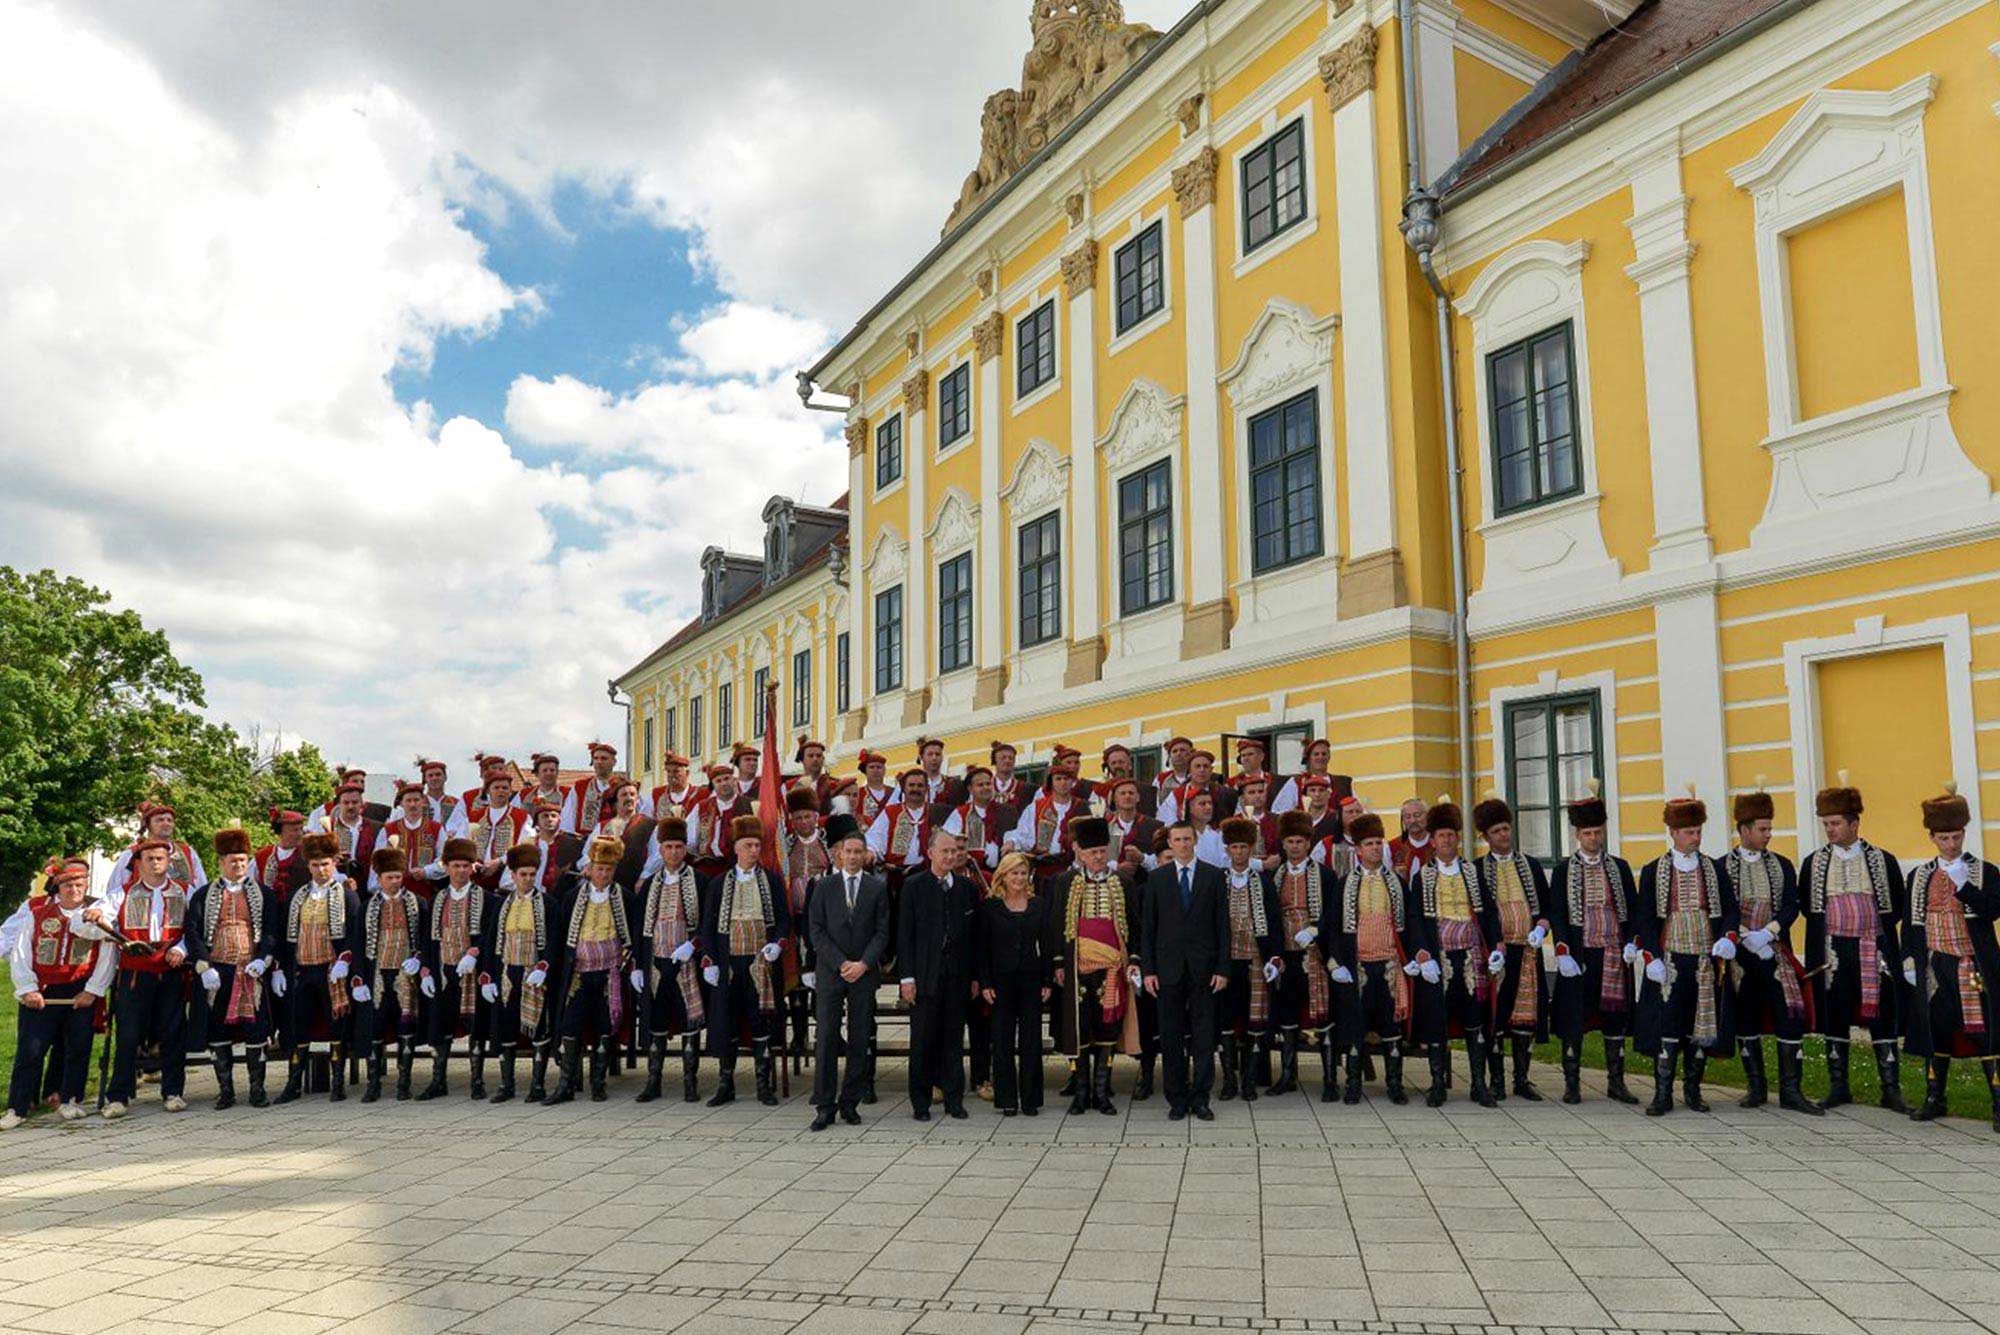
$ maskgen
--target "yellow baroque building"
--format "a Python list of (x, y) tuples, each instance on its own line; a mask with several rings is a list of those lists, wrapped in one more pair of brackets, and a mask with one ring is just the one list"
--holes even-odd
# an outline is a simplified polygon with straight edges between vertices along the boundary
[(1981, 322), (2000, 296), (2000, 5), (1975, 0), (1202, 0), (1167, 34), (1126, 23), (1115, 0), (1036, 0), (1020, 86), (986, 100), (980, 150), (937, 246), (800, 379), (809, 403), (844, 413), (851, 461), (840, 534), (806, 575), (773, 581), (755, 559), (712, 555), (757, 592), (723, 598), (626, 676), (637, 755), (686, 745), (694, 708), (750, 736), (754, 672), (802, 664), (816, 680), (793, 729), (826, 736), (842, 769), (862, 744), (905, 760), (921, 735), (942, 737), (955, 767), (1007, 737), (1032, 765), (1056, 745), (1130, 744), (1148, 769), (1166, 737), (1270, 736), (1284, 771), (1307, 736), (1326, 736), (1367, 802), (1496, 788), (1514, 799), (1531, 849), (1561, 847), (1560, 805), (1600, 775), (1627, 854), (1658, 853), (1660, 801), (1691, 784), (1712, 806), (1711, 847), (1727, 846), (1727, 798), (1762, 783), (1778, 797), (1780, 848), (1813, 847), (1812, 791), (1844, 768), (1869, 796), (1869, 834), (1900, 854), (1924, 847), (1916, 803), (1947, 779), (2000, 810), (2000, 368)]

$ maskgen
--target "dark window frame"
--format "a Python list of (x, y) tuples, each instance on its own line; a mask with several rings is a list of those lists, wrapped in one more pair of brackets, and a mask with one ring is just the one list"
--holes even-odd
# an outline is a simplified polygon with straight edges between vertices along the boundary
[[(1121, 617), (1136, 615), (1174, 602), (1175, 592), (1172, 467), (1170, 459), (1162, 459), (1127, 474), (1118, 480), (1119, 596)], [(1127, 509), (1128, 487), (1137, 484), (1141, 508), (1135, 513)], [(1163, 500), (1156, 504), (1147, 498), (1157, 475)], [(1142, 563), (1136, 579), (1130, 564), (1136, 556)], [(1163, 552), (1163, 565), (1156, 570), (1152, 558)]]
[[(1561, 765), (1565, 758), (1589, 755), (1591, 775), (1601, 777), (1604, 773), (1603, 698), (1599, 689), (1582, 689), (1504, 702), (1502, 711), (1500, 740), (1506, 757), (1505, 794), (1514, 811), (1517, 843), (1525, 849), (1533, 846), (1528, 836), (1530, 821), (1542, 821), (1548, 855), (1545, 861), (1551, 865), (1568, 855), (1566, 805), (1584, 795), (1582, 791), (1571, 793), (1564, 790)], [(1522, 805), (1519, 785), (1521, 762), (1515, 743), (1517, 720), (1541, 716), (1545, 752), (1539, 759), (1547, 768), (1547, 803)], [(1588, 706), (1591, 744), (1588, 752), (1561, 751), (1556, 721), (1563, 710), (1578, 706)]]
[(797, 729), (810, 727), (812, 707), (812, 649), (808, 647), (794, 652), (792, 660), (793, 683), (792, 698), (792, 726)]
[(938, 670), (940, 676), (971, 667), (974, 661), (973, 584), (972, 554), (968, 550), (949, 558), (938, 565)]
[(770, 669), (766, 667), (757, 667), (753, 673), (752, 725), (750, 736), (757, 739), (763, 738), (769, 724), (767, 704)]
[(735, 693), (733, 680), (719, 683), (715, 724), (716, 746), (719, 751), (731, 746), (735, 743), (734, 724)]
[[(1245, 257), (1305, 223), (1310, 215), (1308, 155), (1304, 117), (1300, 117), (1272, 134), (1241, 157), (1239, 168), (1239, 204), (1242, 221)], [(1288, 161), (1296, 167), (1297, 179), (1292, 186), (1280, 186), (1280, 170)], [(1285, 216), (1286, 201), (1296, 201), (1296, 214)], [(1261, 187), (1265, 197), (1259, 202), (1254, 196)]]
[(1017, 526), (1018, 638), (1023, 649), (1054, 640), (1062, 635), (1062, 555), (1061, 510), (1057, 508)]
[(1052, 298), (1023, 316), (1016, 324), (1016, 399), (1024, 399), (1057, 379), (1056, 317), (1056, 301)]
[(642, 769), (649, 771), (654, 767), (656, 731), (654, 716), (650, 712), (643, 718)]
[(971, 406), (971, 362), (964, 362), (940, 377), (938, 384), (938, 450), (942, 452), (970, 436), (972, 427)]
[(704, 736), (704, 696), (696, 695), (689, 700), (689, 750), (690, 758), (698, 762), (705, 751)]
[[(903, 586), (899, 584), (875, 593), (873, 626), (874, 648), (873, 666), (875, 694), (879, 695), (902, 689), (904, 682), (904, 623)], [(893, 614), (885, 616), (885, 604)]]
[[(1493, 473), (1491, 492), (1495, 517), (1516, 514), (1584, 493), (1585, 489), (1574, 321), (1566, 320), (1486, 353), (1484, 371), (1488, 396), (1489, 458)], [(1537, 402), (1551, 390), (1535, 386), (1536, 352), (1539, 346), (1560, 338), (1567, 369), (1566, 394), (1568, 433), (1544, 433)], [(1527, 446), (1507, 453), (1506, 458), (1527, 454), (1532, 493), (1511, 498), (1506, 487), (1507, 470), (1502, 451), (1502, 413), (1517, 403), (1526, 403)], [(1504, 359), (1519, 355), (1527, 361), (1527, 398), (1501, 401), (1500, 372)], [(1573, 481), (1564, 487), (1544, 486), (1545, 471), (1553, 471), (1561, 452), (1566, 450)]]
[(1113, 300), (1115, 333), (1122, 336), (1165, 309), (1167, 286), (1163, 221), (1155, 221), (1115, 250), (1113, 256)]
[(851, 641), (849, 632), (842, 631), (837, 634), (835, 647), (836, 655), (836, 711), (845, 715), (851, 708)]
[[(1319, 398), (1315, 387), (1251, 416), (1246, 425), (1245, 455), (1248, 466), (1246, 495), (1250, 511), (1251, 565), (1254, 574), (1264, 574), (1325, 555), (1321, 470)], [(1265, 425), (1274, 423), (1278, 436), (1277, 452), (1267, 462), (1258, 462), (1258, 435)], [(1311, 433), (1309, 443), (1293, 444), (1286, 437), (1299, 422)], [(1274, 479), (1275, 495), (1270, 502), (1259, 496), (1259, 485), (1263, 479)], [(1296, 500), (1303, 495), (1311, 499), (1304, 513), (1294, 513)], [(1266, 530), (1266, 522), (1275, 518), (1275, 534)], [(1273, 501), (1277, 508), (1275, 516), (1266, 513)], [(1277, 549), (1267, 556), (1267, 541)]]
[(881, 491), (901, 481), (903, 476), (903, 417), (900, 411), (892, 414), (877, 426), (875, 434), (876, 490)]

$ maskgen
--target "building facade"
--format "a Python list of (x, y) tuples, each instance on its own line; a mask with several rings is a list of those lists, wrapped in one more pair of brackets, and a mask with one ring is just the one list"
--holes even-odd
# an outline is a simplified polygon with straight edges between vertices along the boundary
[[(849, 691), (812, 720), (843, 760), (863, 743), (901, 759), (929, 734), (961, 765), (1004, 736), (1032, 763), (1055, 745), (1156, 747), (1171, 735), (1273, 737), (1281, 771), (1307, 736), (1325, 736), (1369, 803), (1493, 786), (1519, 805), (1530, 848), (1560, 846), (1559, 804), (1600, 777), (1628, 851), (1656, 852), (1658, 802), (1691, 783), (1713, 803), (1761, 782), (1779, 796), (1781, 846), (1811, 841), (1810, 792), (1842, 768), (1869, 793), (1872, 830), (1898, 852), (1920, 846), (1915, 800), (1954, 777), (1979, 811), (2000, 783), (2000, 519), (1989, 480), (2000, 460), (1995, 375), (1977, 320), (1997, 292), (1989, 230), (2000, 185), (2000, 6), (1971, 0), (1459, 0), (1204, 0), (1165, 35), (1124, 23), (1114, 0), (1039, 0), (1020, 86), (987, 99), (980, 152), (939, 244), (801, 380), (848, 407), (844, 559), (806, 611), (762, 597), (722, 624), (734, 656), (691, 626), (624, 680), (637, 703), (671, 661), (683, 685), (634, 710), (634, 729), (716, 691), (726, 662), (740, 712), (763, 639), (769, 664), (805, 633), (823, 661), (846, 634)], [(697, 640), (710, 676), (679, 670)]]

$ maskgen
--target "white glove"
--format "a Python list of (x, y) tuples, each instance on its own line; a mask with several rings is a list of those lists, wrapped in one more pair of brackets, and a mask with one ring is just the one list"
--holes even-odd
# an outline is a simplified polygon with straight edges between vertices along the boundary
[(1142, 973), (1138, 967), (1134, 966), (1128, 969), (1127, 978), (1131, 986), (1136, 989), (1142, 987)]
[(529, 971), (524, 978), (524, 986), (541, 986), (546, 980), (546, 969), (536, 968)]
[(469, 953), (459, 959), (456, 968), (456, 974), (462, 978), (471, 975), (476, 967), (476, 957)]
[(1411, 977), (1417, 977), (1423, 968), (1416, 960), (1411, 960), (1402, 967), (1405, 974)]
[(1575, 978), (1580, 976), (1583, 972), (1579, 963), (1568, 953), (1557, 955), (1556, 966), (1559, 976), (1567, 978)]
[(1420, 968), (1421, 975), (1426, 982), (1435, 984), (1441, 982), (1441, 965), (1435, 960), (1424, 961)]
[(1548, 936), (1548, 928), (1538, 923), (1528, 934), (1526, 940), (1527, 946), (1534, 949), (1539, 949)]
[(1330, 972), (1331, 981), (1337, 984), (1350, 984), (1354, 982), (1354, 974), (1344, 965), (1336, 965)]
[(675, 963), (686, 963), (694, 956), (694, 943), (690, 941), (685, 941), (671, 953), (670, 960)]
[(1767, 931), (1757, 929), (1742, 933), (1739, 943), (1760, 958), (1770, 958), (1772, 937)]
[(433, 999), (436, 995), (436, 984), (433, 977), (426, 975), (420, 981), (420, 989), (424, 997)]
[(272, 972), (270, 984), (273, 994), (277, 997), (282, 998), (286, 995), (287, 987), (287, 979), (282, 969)]
[(1644, 972), (1645, 978), (1656, 984), (1665, 985), (1667, 978), (1666, 961), (1656, 958), (1646, 964)]
[(1295, 943), (1302, 948), (1310, 947), (1317, 936), (1317, 927), (1307, 926), (1296, 933), (1294, 939)]
[(702, 975), (705, 982), (712, 986), (719, 986), (720, 980), (720, 972), (718, 966), (711, 964), (703, 968)]
[(254, 979), (262, 977), (269, 967), (266, 959), (260, 957), (249, 962), (244, 967), (245, 972)]
[(1909, 985), (1914, 987), (1917, 983), (1917, 971), (1914, 962), (1906, 962), (1903, 971), (1904, 980)]
[(1635, 943), (1628, 941), (1623, 948), (1622, 957), (1625, 964), (1629, 965), (1637, 961), (1640, 953)]
[(203, 969), (199, 976), (202, 985), (207, 991), (212, 992), (218, 991), (221, 983), (220, 974), (212, 967)]
[(489, 1003), (497, 1003), (498, 993), (497, 983), (487, 982), (480, 986), (480, 996)]
[(761, 956), (768, 962), (774, 962), (779, 959), (782, 952), (781, 945), (775, 942), (766, 944), (762, 949)]
[(348, 962), (344, 960), (336, 960), (332, 965), (329, 976), (331, 981), (336, 982), (343, 981), (348, 977), (350, 970)]
[(815, 973), (807, 973), (803, 975), (802, 981), (805, 987), (812, 990), (816, 990), (817, 981)]
[(1276, 982), (1280, 974), (1280, 969), (1276, 960), (1266, 961), (1262, 972), (1264, 979), (1267, 983)]
[(1735, 959), (1737, 952), (1737, 947), (1735, 942), (1725, 936), (1717, 938), (1712, 947), (1711, 953), (1715, 958), (1726, 961)]
[(1497, 948), (1488, 955), (1487, 966), (1490, 974), (1498, 975), (1504, 972), (1506, 965), (1506, 953), (1504, 948)]
[(352, 999), (358, 1004), (365, 1004), (372, 1001), (372, 991), (364, 984), (356, 984), (352, 990)]
[(635, 969), (629, 973), (628, 978), (635, 991), (642, 992), (646, 991), (644, 974), (641, 970)]
[(422, 966), (420, 958), (416, 956), (411, 956), (403, 962), (401, 967), (404, 974), (415, 977), (420, 971)]

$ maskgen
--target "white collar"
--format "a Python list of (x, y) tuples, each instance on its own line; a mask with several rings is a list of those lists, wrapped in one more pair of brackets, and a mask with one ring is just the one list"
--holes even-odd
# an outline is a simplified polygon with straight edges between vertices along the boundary
[(1587, 866), (1599, 866), (1603, 860), (1604, 854), (1589, 854), (1579, 849), (1575, 855)]
[(273, 845), (273, 849), (276, 857), (280, 859), (288, 858), (296, 852), (296, 847), (288, 849), (280, 845)]
[(1938, 860), (1938, 864), (1955, 886), (1963, 886), (1969, 878), (1969, 860), (1963, 854), (1947, 863), (1941, 856)]
[(1284, 864), (1285, 871), (1290, 875), (1304, 875), (1310, 865), (1310, 859), (1294, 864), (1287, 860)]
[(1461, 866), (1459, 859), (1454, 859), (1447, 863), (1443, 860), (1434, 858), (1432, 862), (1440, 876), (1455, 876), (1460, 874)]
[(1232, 867), (1227, 871), (1232, 884), (1241, 884), (1247, 881), (1252, 875), (1254, 868), (1246, 867), (1240, 871)]
[(308, 885), (308, 891), (314, 898), (324, 898), (332, 887), (331, 883), (323, 884), (313, 882)]
[(733, 869), (738, 880), (753, 880), (756, 878), (757, 868), (744, 869), (739, 866)]
[(1753, 863), (1760, 861), (1765, 854), (1760, 850), (1753, 851), (1739, 846), (1738, 851), (1739, 856), (1742, 860)]
[(1850, 861), (1861, 856), (1864, 848), (1863, 842), (1857, 839), (1852, 845), (1845, 847), (1835, 844), (1828, 845), (1833, 856), (1843, 861)]
[(1419, 849), (1429, 846), (1431, 839), (1429, 832), (1421, 831), (1415, 835), (1407, 836), (1407, 841), (1410, 847)]
[(139, 888), (145, 889), (157, 893), (169, 888), (171, 878), (164, 878), (157, 885), (146, 882), (142, 880), (137, 883)]
[(609, 888), (601, 889), (593, 887), (588, 890), (589, 903), (600, 904), (607, 902), (609, 898)]
[(1170, 863), (1181, 872), (1187, 872), (1192, 870), (1197, 865), (1198, 859), (1191, 859), (1187, 862), (1183, 863), (1170, 859)]
[(248, 878), (233, 881), (225, 877), (220, 881), (225, 890), (238, 890), (246, 888), (250, 882)]
[(1670, 854), (1673, 867), (1678, 871), (1683, 872), (1693, 871), (1700, 865), (1701, 857), (1700, 853), (1684, 853), (1674, 849)]
[(464, 887), (447, 886), (450, 896), (455, 900), (463, 900), (469, 895), (472, 883), (468, 882)]

